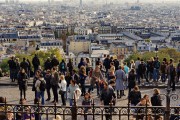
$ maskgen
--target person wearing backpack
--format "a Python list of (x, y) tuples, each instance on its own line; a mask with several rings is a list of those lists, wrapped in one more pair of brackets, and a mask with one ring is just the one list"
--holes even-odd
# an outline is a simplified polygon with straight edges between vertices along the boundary
[(62, 60), (62, 61), (59, 65), (59, 70), (62, 74), (63, 73), (64, 76), (66, 71), (67, 69), (67, 68), (66, 64), (64, 60)]
[(45, 101), (44, 103), (44, 92), (46, 88), (46, 82), (43, 78), (43, 76), (44, 75), (40, 74), (39, 79), (36, 81), (35, 86), (37, 93), (37, 94), (36, 98), (40, 98), (39, 99), (41, 98), (41, 104), (44, 105)]

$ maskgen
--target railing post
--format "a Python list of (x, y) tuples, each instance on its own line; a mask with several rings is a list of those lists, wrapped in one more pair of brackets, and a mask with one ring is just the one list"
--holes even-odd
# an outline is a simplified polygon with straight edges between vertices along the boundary
[(128, 97), (128, 120), (130, 120), (130, 102)]
[(111, 100), (110, 107), (109, 113), (110, 111), (109, 115), (110, 113), (110, 120), (112, 120), (112, 116), (113, 108), (113, 104)]
[(5, 99), (5, 116), (7, 116), (7, 105), (6, 96)]
[(76, 95), (74, 93), (74, 101), (73, 99), (74, 104), (73, 104), (71, 109), (72, 115), (72, 120), (77, 120), (77, 108), (76, 99)]
[(95, 106), (94, 99), (92, 100), (93, 110), (92, 109), (93, 116), (93, 120), (95, 120)]
[(55, 107), (54, 111), (55, 109), (55, 118), (56, 120), (57, 112), (57, 105), (55, 101), (55, 105), (54, 103)]
[(170, 116), (170, 93), (171, 89), (168, 87), (167, 91), (166, 100), (166, 105), (165, 116), (165, 120), (169, 120)]
[(145, 113), (146, 120), (148, 120), (148, 109), (147, 104), (147, 100), (146, 100)]

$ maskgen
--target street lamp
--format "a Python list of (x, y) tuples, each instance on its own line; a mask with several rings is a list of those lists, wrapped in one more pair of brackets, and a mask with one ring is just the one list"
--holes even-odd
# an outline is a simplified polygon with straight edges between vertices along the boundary
[(155, 49), (156, 55), (157, 58), (158, 47), (157, 44)]

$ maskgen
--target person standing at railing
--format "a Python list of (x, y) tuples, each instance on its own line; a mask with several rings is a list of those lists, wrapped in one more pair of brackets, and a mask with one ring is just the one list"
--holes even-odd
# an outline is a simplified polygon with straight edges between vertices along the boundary
[(58, 91), (59, 79), (59, 75), (56, 69), (58, 68), (52, 68), (52, 72), (51, 79), (50, 83), (52, 87), (54, 98), (55, 99), (51, 102), (54, 103), (58, 103)]
[(129, 93), (129, 103), (131, 103), (131, 106), (135, 106), (140, 102), (141, 98), (141, 92), (139, 91), (139, 87), (137, 86), (135, 86), (133, 90)]
[(41, 104), (44, 105), (45, 103), (44, 97), (44, 93), (46, 88), (46, 81), (44, 79), (42, 74), (40, 74), (39, 79), (36, 81), (35, 86), (37, 93), (37, 94), (36, 98), (40, 99), (41, 97)]
[(133, 67), (129, 73), (128, 78), (128, 83), (129, 93), (131, 92), (131, 88), (132, 89), (135, 87), (136, 83), (135, 79), (136, 81), (136, 77), (135, 70)]
[(91, 97), (89, 93), (85, 93), (84, 98), (82, 102), (82, 105), (85, 106), (82, 112), (84, 113), (84, 120), (87, 120), (87, 115), (89, 110), (91, 110), (91, 104), (92, 102)]
[(26, 75), (28, 72), (29, 65), (27, 61), (26, 62), (26, 58), (23, 58), (23, 60), (20, 64), (20, 67), (25, 70)]
[(116, 79), (116, 86), (117, 94), (117, 98), (120, 99), (123, 95), (124, 88), (124, 84), (123, 83), (126, 78), (125, 72), (123, 71), (121, 66), (119, 66), (119, 71), (118, 69), (115, 73)]
[[(152, 106), (162, 106), (162, 100), (160, 94), (160, 90), (158, 89), (154, 89), (154, 92), (152, 98), (151, 96), (151, 100)], [(155, 109), (154, 108), (153, 113), (156, 114), (154, 120), (158, 120), (160, 117), (158, 114), (158, 110), (160, 109)]]
[(76, 83), (76, 81), (75, 80), (71, 80), (70, 83), (68, 90), (68, 94), (70, 95), (68, 95), (70, 106), (72, 106), (73, 105), (74, 95), (77, 91), (76, 91), (79, 87)]
[(28, 84), (28, 78), (27, 74), (26, 74), (24, 69), (21, 69), (19, 73), (18, 72), (18, 76), (17, 79), (18, 77), (18, 82), (20, 93), (20, 98), (21, 100), (24, 92), (24, 99), (26, 99), (26, 92)]
[(60, 77), (60, 85), (59, 83), (60, 91), (62, 92), (59, 92), (61, 96), (62, 104), (63, 105), (65, 106), (66, 104), (66, 97), (65, 96), (67, 88), (67, 83), (65, 79), (65, 77), (66, 76), (62, 75)]
[(170, 59), (170, 62), (168, 68), (167, 66), (167, 71), (169, 83), (168, 82), (169, 87), (171, 87), (173, 92), (174, 90), (175, 92), (175, 83), (176, 73), (176, 69), (173, 62), (173, 59)]
[(14, 57), (11, 57), (11, 58), (8, 62), (10, 73), (10, 80), (11, 78), (12, 82), (15, 82), (15, 75), (18, 75), (14, 73), (16, 72), (16, 63)]
[(32, 58), (32, 62), (34, 69), (34, 74), (35, 74), (37, 70), (38, 70), (40, 65), (40, 61), (36, 53), (33, 59)]
[[(106, 106), (105, 111), (107, 113), (106, 116), (106, 120), (111, 120), (111, 118), (112, 116), (108, 114), (114, 111), (110, 109), (109, 106), (112, 102), (113, 99), (117, 97), (116, 96), (112, 87), (108, 87), (108, 83), (106, 82), (104, 82), (104, 89), (103, 90), (100, 98), (101, 104), (102, 105)], [(108, 105), (108, 109), (107, 107)]]
[(51, 92), (50, 92), (52, 87), (51, 86), (51, 82), (50, 84), (51, 80), (51, 71), (48, 69), (45, 74), (44, 78), (46, 82), (46, 90), (48, 99), (47, 97), (46, 101), (50, 101), (51, 99)]

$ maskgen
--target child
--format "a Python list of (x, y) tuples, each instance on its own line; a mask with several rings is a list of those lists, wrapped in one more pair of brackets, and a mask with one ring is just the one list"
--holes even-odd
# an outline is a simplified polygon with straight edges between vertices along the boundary
[(87, 114), (90, 109), (91, 103), (91, 97), (89, 93), (85, 93), (84, 100), (82, 101), (82, 105), (85, 105), (84, 110), (84, 120), (87, 120)]

